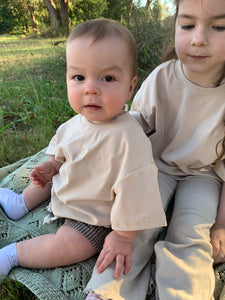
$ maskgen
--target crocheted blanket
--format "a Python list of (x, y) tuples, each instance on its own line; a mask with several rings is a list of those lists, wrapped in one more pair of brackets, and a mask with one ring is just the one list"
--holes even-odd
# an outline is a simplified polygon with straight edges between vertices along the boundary
[[(83, 291), (91, 275), (93, 267), (96, 260), (96, 256), (83, 262), (68, 266), (51, 269), (44, 269), (40, 270), (34, 269), (16, 268), (10, 273), (10, 277), (20, 282), (35, 294), (39, 299), (48, 300), (84, 300), (86, 296)], [(43, 220), (49, 213), (46, 208), (50, 202), (47, 201), (18, 221), (13, 221), (7, 218), (0, 207), (0, 248), (11, 243), (27, 239), (43, 234), (56, 232), (58, 228), (62, 225), (64, 219), (58, 219), (54, 222), (50, 224), (43, 224)], [(33, 156), (21, 160), (13, 164), (0, 169), (0, 186), (11, 189), (18, 193), (22, 192), (29, 182), (29, 174), (31, 169), (38, 163), (47, 159), (44, 149)], [(221, 264), (215, 268), (216, 287), (215, 292), (215, 300), (225, 300), (225, 264)], [(150, 298), (148, 295), (147, 299), (155, 299), (153, 294)]]

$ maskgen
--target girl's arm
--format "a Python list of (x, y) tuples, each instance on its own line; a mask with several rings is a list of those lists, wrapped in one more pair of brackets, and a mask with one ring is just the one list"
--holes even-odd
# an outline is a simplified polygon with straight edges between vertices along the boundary
[(123, 266), (124, 268), (124, 274), (126, 274), (130, 271), (132, 261), (131, 260), (132, 248), (132, 244), (136, 236), (137, 231), (118, 231), (114, 230), (105, 238), (105, 242), (102, 250), (98, 258), (96, 265), (98, 273), (102, 273), (115, 259), (116, 264), (114, 276), (117, 280), (120, 276)]
[(211, 242), (213, 249), (213, 255), (214, 263), (216, 264), (225, 262), (225, 183), (223, 183), (223, 185), (219, 203), (217, 215), (216, 220), (210, 231)]

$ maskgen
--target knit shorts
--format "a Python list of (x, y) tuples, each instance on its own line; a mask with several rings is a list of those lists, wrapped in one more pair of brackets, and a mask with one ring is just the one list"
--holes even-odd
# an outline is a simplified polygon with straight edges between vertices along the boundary
[(107, 228), (102, 226), (98, 226), (90, 225), (89, 224), (74, 220), (70, 219), (66, 219), (64, 225), (70, 226), (71, 227), (79, 231), (82, 235), (86, 237), (91, 244), (100, 252), (103, 247), (104, 241), (106, 237), (112, 230), (111, 228)]

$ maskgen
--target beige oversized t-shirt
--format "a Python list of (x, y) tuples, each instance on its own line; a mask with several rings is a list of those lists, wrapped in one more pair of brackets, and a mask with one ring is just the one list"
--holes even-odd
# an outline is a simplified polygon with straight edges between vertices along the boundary
[(141, 113), (142, 119), (137, 116), (145, 131), (149, 136), (152, 143), (153, 155), (159, 170), (169, 174), (181, 176), (194, 175), (206, 176), (221, 181), (225, 180), (224, 156), (214, 167), (214, 163), (218, 157), (217, 150), (220, 154), (222, 150), (221, 143), (217, 146), (224, 136), (225, 100), (225, 84), (215, 88), (206, 88), (195, 85), (185, 77), (180, 60), (172, 60), (162, 64), (151, 73), (144, 82), (135, 97), (131, 110)]
[(116, 230), (140, 230), (149, 228), (160, 227), (166, 225), (166, 218), (162, 207), (157, 178), (157, 168), (153, 160), (151, 145), (143, 130), (137, 121), (127, 113), (123, 113), (110, 122), (98, 124), (90, 122), (79, 114), (59, 127), (48, 147), (47, 154), (54, 155), (57, 161), (64, 162), (59, 172), (53, 179), (52, 198), (52, 206), (53, 212), (56, 216), (69, 218), (95, 225), (110, 227)]

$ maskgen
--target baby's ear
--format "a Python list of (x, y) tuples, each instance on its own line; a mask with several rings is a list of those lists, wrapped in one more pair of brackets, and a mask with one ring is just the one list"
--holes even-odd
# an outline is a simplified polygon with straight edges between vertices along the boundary
[(130, 82), (129, 95), (127, 100), (128, 102), (133, 94), (135, 86), (136, 86), (137, 80), (138, 79), (137, 76), (134, 76), (131, 80)]
[(131, 80), (132, 91), (134, 91), (134, 89), (136, 85), (138, 79), (137, 76), (134, 76)]

